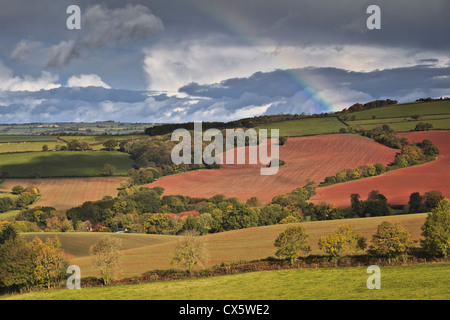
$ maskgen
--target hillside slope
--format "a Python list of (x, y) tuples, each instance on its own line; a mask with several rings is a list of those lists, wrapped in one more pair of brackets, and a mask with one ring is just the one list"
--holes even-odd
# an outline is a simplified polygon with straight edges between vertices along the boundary
[(398, 134), (401, 136), (408, 138), (410, 142), (428, 139), (440, 148), (440, 154), (438, 159), (432, 162), (402, 169), (397, 170), (378, 176), (365, 179), (357, 180), (318, 189), (312, 200), (313, 204), (322, 202), (331, 203), (340, 206), (350, 206), (350, 193), (359, 193), (364, 200), (370, 191), (377, 190), (388, 198), (388, 202), (392, 205), (402, 205), (407, 204), (411, 193), (416, 192), (424, 193), (429, 191), (436, 190), (441, 191), (445, 197), (450, 197), (450, 155), (450, 131), (427, 131), (425, 132), (412, 132)]
[[(306, 180), (310, 179), (318, 183), (328, 176), (333, 175), (341, 169), (351, 168), (366, 164), (379, 162), (385, 165), (393, 161), (397, 150), (386, 147), (371, 140), (359, 136), (346, 134), (326, 135), (289, 138), (284, 146), (280, 147), (280, 154), (279, 158), (288, 164), (279, 168), (279, 172), (271, 176), (260, 175), (260, 165), (230, 165), (226, 164), (217, 170), (206, 170), (190, 172), (161, 178), (152, 184), (146, 186), (151, 187), (160, 186), (166, 189), (164, 195), (173, 195), (180, 194), (192, 197), (210, 197), (220, 193), (230, 197), (237, 197), (245, 201), (252, 197), (256, 197), (267, 203), (276, 195), (290, 192), (299, 187), (304, 185)], [(248, 148), (245, 149), (248, 155)]]

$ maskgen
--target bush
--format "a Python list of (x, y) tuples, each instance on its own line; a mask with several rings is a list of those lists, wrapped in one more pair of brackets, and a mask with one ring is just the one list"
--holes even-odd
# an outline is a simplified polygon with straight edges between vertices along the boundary
[(25, 188), (21, 187), (23, 186), (17, 185), (13, 187), (12, 190), (12, 194), (18, 195), (22, 194), (25, 190)]
[(420, 122), (417, 124), (416, 125), (414, 130), (417, 131), (428, 131), (428, 130), (433, 128), (433, 125), (430, 123), (424, 123)]
[(103, 170), (103, 175), (106, 176), (113, 176), (116, 170), (116, 167), (108, 163), (104, 165)]

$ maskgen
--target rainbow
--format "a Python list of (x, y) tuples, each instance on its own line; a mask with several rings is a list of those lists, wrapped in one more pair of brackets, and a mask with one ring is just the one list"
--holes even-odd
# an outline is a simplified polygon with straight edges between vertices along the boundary
[[(263, 53), (264, 44), (255, 36), (257, 32), (254, 28), (243, 15), (241, 10), (237, 8), (235, 4), (228, 1), (214, 1), (214, 3), (203, 2), (202, 6), (194, 1), (190, 1), (194, 7), (207, 16), (218, 22), (244, 43)], [(292, 82), (293, 87), (298, 89), (297, 94), (301, 95), (306, 100), (312, 101), (316, 105), (318, 110), (325, 112), (330, 112), (335, 111), (333, 104), (324, 97), (320, 89), (323, 85), (311, 77), (307, 77), (300, 75), (298, 71), (292, 66), (299, 65), (291, 58), (276, 54), (272, 55), (275, 64), (280, 67), (276, 69), (286, 72)]]

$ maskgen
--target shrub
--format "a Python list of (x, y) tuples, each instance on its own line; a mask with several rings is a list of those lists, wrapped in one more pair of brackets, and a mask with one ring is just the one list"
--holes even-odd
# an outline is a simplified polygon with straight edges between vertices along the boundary
[(106, 176), (113, 176), (116, 170), (116, 169), (117, 168), (112, 165), (108, 163), (104, 165), (103, 170), (103, 175)]
[(25, 190), (25, 188), (21, 187), (23, 186), (17, 185), (12, 188), (12, 193), (16, 195), (18, 195), (22, 194)]

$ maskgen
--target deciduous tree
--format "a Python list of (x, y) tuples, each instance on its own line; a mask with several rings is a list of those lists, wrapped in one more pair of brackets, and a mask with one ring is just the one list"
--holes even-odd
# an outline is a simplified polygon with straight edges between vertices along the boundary
[(286, 228), (283, 232), (279, 234), (275, 241), (274, 246), (278, 248), (275, 255), (279, 257), (283, 257), (289, 259), (291, 265), (293, 265), (298, 258), (303, 255), (308, 254), (311, 250), (309, 243), (309, 236), (306, 232), (303, 226), (297, 225)]
[(322, 236), (319, 240), (318, 244), (320, 249), (331, 256), (337, 265), (339, 256), (344, 252), (355, 252), (359, 249), (364, 250), (365, 248), (365, 242), (364, 238), (354, 231), (353, 225), (344, 225), (337, 228), (336, 231), (326, 236)]
[(185, 232), (182, 240), (180, 240), (174, 255), (171, 260), (171, 264), (185, 267), (189, 273), (192, 273), (195, 267), (203, 263), (206, 257), (205, 252), (204, 244), (203, 240), (199, 237), (197, 232), (192, 231)]
[(373, 245), (372, 248), (377, 256), (387, 256), (390, 265), (392, 259), (396, 259), (407, 254), (409, 250), (413, 247), (413, 243), (409, 240), (409, 234), (401, 225), (385, 221), (378, 226), (377, 231), (372, 237), (372, 241)]
[(450, 255), (450, 201), (447, 199), (443, 199), (438, 204), (428, 215), (424, 224), (422, 227), (422, 234), (425, 240), (421, 240), (421, 245), (427, 253), (433, 256), (442, 256), (446, 257)]
[(33, 282), (37, 285), (49, 288), (58, 284), (60, 280), (62, 280), (65, 275), (65, 271), (68, 265), (63, 251), (61, 248), (61, 243), (58, 237), (52, 238), (47, 238), (44, 242), (37, 237), (30, 244), (32, 252), (32, 260), (34, 269), (33, 272)]
[(104, 285), (109, 285), (111, 281), (114, 277), (117, 272), (118, 267), (120, 262), (120, 252), (121, 242), (119, 239), (109, 236), (105, 236), (94, 245), (90, 248), (90, 252), (92, 259), (94, 263), (98, 269), (103, 281)]

